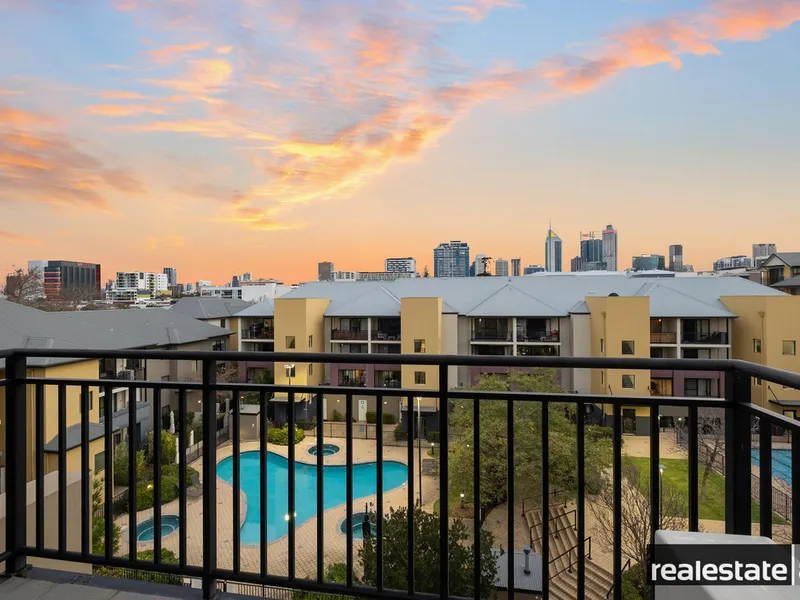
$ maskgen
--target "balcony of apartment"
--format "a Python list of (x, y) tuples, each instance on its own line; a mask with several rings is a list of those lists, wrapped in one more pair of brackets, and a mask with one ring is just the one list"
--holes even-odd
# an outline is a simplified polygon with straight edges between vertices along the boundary
[(345, 341), (351, 340), (360, 341), (367, 341), (369, 337), (368, 324), (368, 318), (334, 318), (332, 321), (331, 339), (336, 341), (340, 340)]
[(401, 350), (401, 346), (397, 344), (376, 343), (374, 341), (372, 344), (372, 353), (383, 354), (400, 354)]
[(401, 341), (401, 318), (372, 318), (372, 325), (371, 339), (374, 341), (397, 343)]
[(472, 344), (471, 349), (471, 354), (474, 356), (513, 356), (513, 349), (511, 345), (496, 345), (476, 344)]
[(519, 343), (560, 343), (560, 334), (557, 327), (558, 323), (558, 319), (542, 319), (518, 318), (516, 322), (516, 341)]
[(560, 346), (546, 345), (538, 344), (540, 345), (517, 345), (517, 356), (560, 356)]
[(144, 365), (144, 361), (138, 360), (110, 359), (105, 359), (100, 361), (99, 374), (99, 379), (110, 380), (131, 381), (144, 380), (146, 371)]
[(338, 385), (341, 387), (367, 387), (367, 370), (343, 369), (338, 372)]
[[(88, 410), (82, 412), (78, 429), (60, 437), (45, 458), (44, 419), (42, 387), (58, 386), (60, 398), (105, 382), (34, 377), (28, 360), (46, 358), (114, 359), (119, 353), (96, 350), (17, 349), (0, 352), (5, 367), (0, 386), (5, 395), (5, 456), (21, 457), (6, 462), (0, 519), (5, 541), (0, 552), (8, 576), (23, 575), (0, 583), (0, 596), (16, 598), (111, 598), (120, 590), (165, 598), (208, 598), (238, 594), (287, 599), (297, 592), (379, 599), (489, 597), (511, 590), (521, 597), (623, 600), (628, 564), (622, 540), (645, 527), (644, 540), (650, 544), (667, 529), (700, 533), (700, 527), (736, 536), (759, 534), (780, 543), (800, 543), (800, 504), (796, 501), (800, 482), (800, 423), (751, 403), (751, 377), (772, 383), (776, 392), (800, 390), (800, 374), (738, 361), (709, 361), (707, 366), (676, 359), (637, 359), (637, 371), (725, 371), (732, 379), (724, 398), (691, 395), (668, 395), (667, 387), (653, 399), (616, 390), (596, 406), (597, 397), (580, 393), (491, 392), (450, 387), (387, 388), (359, 386), (357, 401), (336, 403), (342, 422), (306, 430), (304, 440), (285, 448), (278, 461), (267, 460), (268, 406), (295, 401), (292, 386), (216, 381), (217, 362), (259, 359), (255, 352), (184, 352), (183, 360), (198, 361), (200, 381), (139, 381), (154, 415), (166, 401), (165, 390), (177, 390), (175, 462), (156, 435), (148, 456), (153, 468), (137, 469), (133, 452), (124, 480), (88, 475), (98, 455), (113, 456), (112, 423), (90, 424)], [(417, 366), (445, 382), (451, 367), (630, 369), (630, 358), (603, 358), (418, 355), (399, 355), (397, 362)], [(224, 447), (217, 440), (217, 403), (204, 401), (197, 416), (205, 444), (189, 446), (196, 431), (185, 426), (189, 391), (210, 399), (218, 393), (247, 394), (249, 404), (232, 403)], [(643, 509), (632, 519), (624, 496), (626, 432), (641, 432), (646, 452), (639, 459)], [(362, 398), (394, 395), (410, 400), (401, 425), (384, 423), (384, 402), (374, 402), (375, 423), (353, 423)], [(303, 386), (303, 391), (323, 402), (299, 402), (300, 409), (285, 412), (289, 432), (313, 419), (324, 422), (325, 395), (343, 394), (334, 386)], [(473, 414), (484, 420), (499, 402), (505, 410), (500, 447), (496, 428), (473, 427)], [(680, 513), (673, 519), (661, 482), (682, 480)], [(660, 433), (655, 408), (681, 410), (674, 433)], [(540, 454), (553, 447), (557, 443), (579, 449), (572, 460), (558, 462)], [(373, 571), (363, 568), (358, 535), (373, 536)], [(484, 492), (489, 484), (504, 495), (485, 520)], [(600, 496), (610, 501), (601, 535), (592, 524)], [(467, 476), (467, 494), (459, 496), (446, 479), (458, 469)], [(125, 351), (142, 359), (170, 360), (175, 351)], [(485, 463), (497, 449), (502, 466), (488, 482)], [(333, 583), (326, 570), (333, 563), (344, 563), (345, 580)], [(590, 407), (586, 419), (564, 420), (562, 404), (572, 404), (571, 414)], [(714, 481), (702, 502), (700, 494), (704, 463)], [(708, 434), (712, 427), (723, 442), (709, 460)], [(525, 407), (536, 407), (542, 426), (527, 427)], [(423, 547), (425, 560), (410, 561), (396, 550), (409, 543), (412, 557)], [(322, 353), (317, 363), (346, 363), (345, 355)], [(420, 521), (404, 508), (419, 502), (428, 516)], [(332, 473), (341, 472), (341, 485), (319, 487)], [(298, 353), (278, 353), (274, 362), (295, 362)], [(774, 441), (773, 428), (782, 428), (792, 442)], [(472, 539), (488, 540), (484, 551), (472, 553)], [(157, 498), (153, 506), (140, 511), (142, 499)], [(426, 534), (409, 539), (404, 532), (418, 528)], [(455, 530), (454, 518), (462, 519), (469, 531)], [(341, 451), (334, 467), (324, 455)], [(109, 415), (112, 411), (110, 395), (103, 398)], [(359, 514), (368, 495), (367, 518)], [(539, 468), (519, 468), (534, 459)], [(262, 485), (268, 481), (289, 481), (286, 485)], [(589, 428), (601, 421), (608, 429)], [(597, 472), (600, 451), (603, 477)], [(114, 483), (127, 490), (118, 496)], [(302, 469), (305, 480), (292, 479)], [(422, 444), (421, 435), (436, 442)], [(89, 395), (80, 395), (88, 409)]]
[(401, 388), (401, 371), (397, 370), (388, 371), (380, 370), (375, 370), (375, 383), (376, 387), (391, 388)]
[(506, 318), (474, 318), (472, 324), (472, 342), (512, 342), (513, 337), (512, 334), (511, 320)]
[(247, 326), (242, 329), (242, 339), (247, 341), (268, 340), (274, 340), (274, 319), (264, 319), (262, 320), (254, 320)]
[(678, 342), (678, 319), (674, 318), (650, 318), (650, 341), (651, 345), (676, 345)]
[(727, 321), (723, 319), (682, 319), (681, 326), (681, 344), (709, 345), (729, 345), (729, 338), (727, 330)]
[(335, 352), (339, 352), (343, 354), (368, 354), (368, 343), (361, 344), (343, 343), (341, 344), (337, 344), (337, 346), (334, 350)]

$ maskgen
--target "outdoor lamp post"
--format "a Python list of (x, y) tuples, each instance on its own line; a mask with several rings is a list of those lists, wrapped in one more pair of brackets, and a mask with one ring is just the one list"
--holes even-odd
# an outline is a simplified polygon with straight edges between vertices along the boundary
[[(285, 369), (288, 380), (288, 385), (291, 386), (292, 375), (295, 373), (295, 364), (286, 364)], [(292, 402), (291, 410), (294, 411), (294, 402)], [(287, 407), (288, 405), (288, 395), (287, 393)], [(287, 421), (288, 419), (288, 413), (287, 415)]]
[(465, 495), (462, 491), (462, 493), (460, 493), (460, 507), (463, 508), (464, 508), (464, 501)]
[(663, 528), (663, 473), (666, 468), (664, 464), (659, 464), (659, 529)]

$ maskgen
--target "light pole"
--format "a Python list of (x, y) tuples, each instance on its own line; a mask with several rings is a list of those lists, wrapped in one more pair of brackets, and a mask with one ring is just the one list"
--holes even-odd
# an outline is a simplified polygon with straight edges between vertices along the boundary
[[(291, 382), (292, 376), (295, 372), (295, 364), (286, 364), (285, 367), (286, 373), (288, 380), (288, 385), (291, 386)], [(290, 410), (294, 411), (294, 404), (292, 401), (292, 407), (291, 405)], [(288, 395), (287, 393), (287, 407), (288, 405)], [(292, 437), (294, 434), (294, 432), (291, 432)], [(287, 422), (288, 420), (288, 412), (287, 414)]]
[(662, 529), (663, 527), (663, 473), (666, 468), (663, 464), (659, 464), (659, 528)]
[(418, 454), (419, 466), (418, 470), (419, 474), (419, 502), (421, 507), (423, 502), (422, 497), (422, 465), (421, 442), (421, 397), (416, 397), (418, 413), (417, 426)]

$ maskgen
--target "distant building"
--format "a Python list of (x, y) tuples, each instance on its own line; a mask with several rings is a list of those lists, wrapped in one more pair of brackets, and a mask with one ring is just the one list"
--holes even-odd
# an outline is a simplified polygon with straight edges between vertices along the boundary
[(246, 282), (252, 281), (252, 273), (250, 272), (246, 272), (242, 274), (241, 281)]
[(207, 280), (198, 280), (195, 285), (197, 290), (195, 291), (200, 292), (202, 288), (205, 288), (212, 287), (212, 282)]
[(489, 258), (484, 254), (477, 254), (474, 261), (470, 267), (470, 276), (472, 277), (482, 275), (487, 272), (487, 266)]
[(683, 245), (670, 245), (669, 250), (669, 266), (668, 270), (674, 272), (683, 272), (684, 268), (683, 255)]
[(190, 294), (194, 293), (194, 284), (190, 283), (185, 284), (184, 293), (186, 294)]
[(546, 272), (546, 268), (539, 265), (529, 265), (524, 268), (524, 275), (531, 275), (537, 273)]
[(632, 259), (632, 270), (646, 270), (650, 271), (655, 270), (666, 270), (665, 267), (666, 262), (664, 255), (655, 254), (645, 255), (634, 256)]
[(593, 263), (604, 262), (604, 243), (602, 237), (602, 233), (596, 232), (580, 233), (580, 255), (583, 263)]
[(100, 298), (101, 285), (101, 264), (56, 260), (40, 261), (30, 261), (28, 265), (29, 271), (36, 269), (40, 271), (42, 279), (44, 295), (49, 299), (60, 298), (63, 292), (81, 290), (85, 291), (88, 297)]
[(581, 271), (585, 272), (592, 271), (608, 271), (607, 265), (604, 261), (586, 262), (582, 261), (581, 266)]
[(165, 273), (143, 272), (117, 272), (116, 282), (110, 298), (107, 294), (107, 299), (115, 301), (128, 301), (149, 296), (151, 299), (169, 290), (168, 277)]
[(241, 285), (240, 276), (236, 275), (232, 275), (230, 287), (241, 287)]
[(755, 267), (755, 261), (753, 257), (742, 255), (734, 256), (724, 257), (714, 262), (713, 267), (714, 272), (735, 269), (747, 269)]
[(617, 231), (610, 223), (602, 233), (602, 238), (603, 256), (602, 261), (606, 263), (606, 270), (613, 271), (618, 271), (618, 242)]
[(511, 275), (516, 277), (521, 275), (521, 258), (511, 258)]
[(333, 281), (334, 264), (329, 261), (326, 261), (318, 263), (318, 281)]
[(498, 258), (495, 262), (495, 276), (508, 276), (509, 272), (509, 264), (508, 260), (502, 258)]
[(167, 276), (167, 280), (168, 286), (173, 286), (178, 283), (177, 276), (177, 269), (170, 267), (165, 267), (162, 272)]
[(247, 302), (261, 302), (268, 299), (279, 297), (291, 291), (292, 287), (284, 284), (276, 280), (264, 280), (260, 281), (240, 282), (240, 286), (222, 286), (216, 287), (210, 286), (204, 287), (198, 290), (203, 298), (217, 298), (237, 300), (241, 300)]
[(582, 265), (583, 261), (581, 256), (576, 256), (570, 260), (570, 272), (578, 272), (582, 271)]
[(773, 254), (777, 253), (777, 245), (768, 243), (752, 244), (752, 256), (756, 267), (758, 267), (764, 262)]
[(173, 298), (179, 298), (183, 296), (185, 292), (185, 286), (182, 284), (173, 284), (168, 287), (170, 293)]
[(547, 234), (545, 244), (545, 267), (548, 272), (562, 272), (562, 239), (549, 227)]
[(394, 273), (416, 273), (416, 260), (412, 257), (405, 257), (403, 258), (389, 258), (385, 259), (385, 272)]
[(383, 271), (373, 272), (347, 271), (333, 271), (333, 281), (338, 282), (373, 281), (393, 281), (398, 279), (413, 278), (419, 277), (418, 273), (414, 272), (387, 272)]
[(470, 269), (469, 250), (469, 245), (465, 242), (456, 240), (442, 243), (438, 247), (434, 249), (434, 277), (468, 277)]

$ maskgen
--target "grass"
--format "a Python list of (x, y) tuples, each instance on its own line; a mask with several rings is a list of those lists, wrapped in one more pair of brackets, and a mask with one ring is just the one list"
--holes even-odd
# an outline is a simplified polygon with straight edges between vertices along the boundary
[[(706, 499), (700, 502), (698, 507), (699, 519), (725, 521), (725, 483), (723, 477), (712, 471), (709, 475), (706, 487)], [(688, 459), (663, 459), (659, 462), (665, 466), (663, 473), (664, 480), (678, 490), (688, 500)], [(640, 487), (645, 496), (650, 494), (650, 459), (646, 457), (624, 457), (639, 468), (641, 475)], [(754, 499), (751, 503), (751, 520), (755, 523), (760, 523), (759, 505)], [(698, 467), (698, 495), (702, 479), (704, 467), (701, 463)], [(773, 524), (785, 524), (785, 520), (773, 513)], [(683, 515), (688, 518), (688, 513)]]

